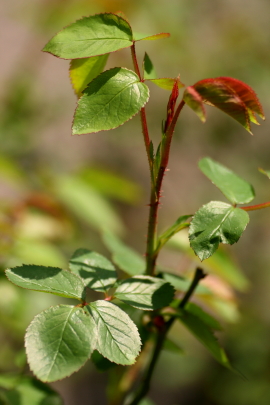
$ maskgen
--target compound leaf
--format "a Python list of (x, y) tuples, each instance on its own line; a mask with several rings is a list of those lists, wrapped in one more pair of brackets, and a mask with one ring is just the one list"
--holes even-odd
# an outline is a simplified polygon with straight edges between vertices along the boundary
[(125, 272), (130, 275), (136, 275), (144, 273), (145, 269), (145, 262), (143, 258), (134, 250), (127, 246), (118, 238), (110, 232), (105, 232), (103, 235), (103, 240), (106, 246), (112, 253), (112, 258), (114, 262), (119, 268)]
[(109, 130), (118, 127), (130, 119), (139, 112), (148, 100), (149, 96), (149, 90), (147, 86), (141, 82), (138, 76), (133, 71), (123, 68), (116, 67), (102, 73), (91, 82), (83, 92), (82, 96), (79, 100), (75, 113), (73, 125), (73, 134), (84, 134), (96, 132), (103, 130)]
[(245, 229), (249, 221), (249, 215), (243, 210), (222, 202), (212, 201), (199, 209), (194, 216), (190, 224), (189, 231), (189, 236), (190, 244), (195, 253), (200, 259), (202, 261), (208, 258), (215, 252), (219, 245), (219, 243), (229, 244), (231, 245), (237, 242)]
[(104, 300), (100, 300), (89, 304), (88, 307), (95, 321), (97, 329), (97, 345), (96, 349), (105, 357), (111, 361), (123, 365), (128, 365), (133, 364), (140, 351), (141, 343), (139, 334), (136, 326), (129, 316), (117, 306), (110, 302)]
[(50, 293), (61, 296), (71, 298), (75, 298), (80, 300), (84, 298), (85, 288), (84, 284), (81, 278), (67, 270), (63, 270), (55, 267), (48, 267), (36, 265), (24, 265), (6, 270), (6, 274), (9, 280), (18, 286), (24, 288), (42, 292)]
[(96, 56), (112, 52), (128, 47), (132, 46), (132, 31), (128, 22), (118, 15), (110, 13), (104, 13), (82, 18), (79, 20), (66, 27), (54, 36), (46, 45), (42, 50), (64, 59), (75, 59)]
[(88, 312), (82, 308), (65, 305), (58, 306), (49, 308), (36, 316), (27, 329), (25, 339), (26, 351), (29, 364), (31, 369), (38, 378), (45, 382), (50, 382), (58, 380), (68, 376), (82, 367), (89, 358), (96, 345), (97, 336), (95, 322)]
[(72, 85), (77, 96), (81, 96), (83, 91), (89, 83), (103, 71), (107, 61), (109, 55), (107, 53), (106, 55), (102, 55), (90, 58), (79, 59), (75, 59), (71, 60), (69, 72)]
[(87, 249), (77, 249), (73, 255), (69, 263), (70, 270), (74, 273), (81, 277), (84, 281), (86, 286), (96, 291), (101, 291), (105, 292), (115, 284), (117, 277), (114, 265), (107, 259), (103, 256), (95, 252), (91, 251)]
[(253, 187), (247, 182), (238, 176), (230, 170), (224, 166), (210, 158), (207, 157), (200, 160), (199, 165), (200, 170), (208, 177), (233, 204), (243, 204), (248, 203), (254, 199), (255, 195)]
[(173, 299), (174, 293), (174, 289), (171, 284), (161, 279), (148, 276), (143, 276), (141, 275), (126, 279), (118, 286), (115, 292), (114, 296), (127, 304), (140, 309), (145, 310), (153, 310), (164, 307), (170, 304)]

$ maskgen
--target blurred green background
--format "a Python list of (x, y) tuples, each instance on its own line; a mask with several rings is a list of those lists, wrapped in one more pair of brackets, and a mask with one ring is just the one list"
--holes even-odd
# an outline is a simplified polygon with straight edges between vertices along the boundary
[[(8, 266), (31, 263), (66, 267), (69, 258), (76, 248), (85, 247), (110, 256), (99, 235), (103, 228), (110, 229), (143, 255), (145, 247), (149, 177), (138, 116), (116, 130), (77, 137), (71, 137), (71, 123), (76, 100), (68, 78), (69, 62), (41, 52), (46, 42), (64, 26), (83, 16), (106, 11), (124, 11), (134, 30), (148, 34), (170, 32), (172, 38), (139, 43), (136, 48), (141, 62), (145, 50), (150, 56), (160, 77), (176, 77), (180, 72), (183, 83), (190, 85), (203, 78), (218, 76), (231, 76), (244, 81), (254, 88), (262, 103), (267, 119), (270, 114), (270, 2), (266, 0), (136, 0), (97, 0), (93, 2), (82, 0), (10, 0), (1, 3), (0, 124), (0, 358), (0, 386), (6, 388), (14, 386), (7, 377), (27, 369), (24, 356), (23, 337), (25, 329), (35, 314), (59, 301), (56, 297), (21, 290), (7, 282), (2, 271)], [(157, 368), (149, 397), (154, 404), (183, 405), (270, 405), (270, 248), (270, 210), (251, 212), (251, 221), (239, 244), (230, 248), (230, 273), (214, 258), (214, 263), (204, 264), (211, 273), (204, 284), (216, 294), (216, 298), (195, 296), (196, 300), (221, 319), (225, 331), (220, 336), (234, 365), (246, 377), (242, 379), (214, 363), (203, 347), (178, 325), (172, 332), (172, 338), (184, 349), (182, 354), (164, 351)], [(258, 167), (270, 170), (270, 142), (268, 121), (255, 129), (253, 138), (240, 125), (222, 113), (209, 107), (207, 111), (207, 121), (203, 126), (191, 110), (184, 109), (176, 130), (168, 172), (165, 179), (159, 225), (161, 230), (172, 223), (178, 216), (195, 212), (201, 205), (211, 200), (224, 200), (223, 196), (199, 171), (197, 163), (200, 158), (209, 156), (219, 161), (253, 184), (257, 193), (255, 204), (269, 200), (270, 181), (258, 171)], [(51, 385), (63, 396), (65, 405), (105, 405), (105, 385), (109, 377), (96, 371), (91, 362), (70, 378)], [(180, 237), (161, 255), (160, 264), (180, 274), (194, 271), (197, 262), (186, 249), (184, 237)], [(151, 97), (147, 109), (150, 132), (155, 144), (159, 142), (161, 119), (165, 117), (168, 92), (151, 86)], [(110, 56), (107, 67), (118, 66), (132, 67), (129, 50), (123, 50)], [(58, 404), (52, 400), (46, 404)], [(11, 402), (18, 405), (25, 402)]]

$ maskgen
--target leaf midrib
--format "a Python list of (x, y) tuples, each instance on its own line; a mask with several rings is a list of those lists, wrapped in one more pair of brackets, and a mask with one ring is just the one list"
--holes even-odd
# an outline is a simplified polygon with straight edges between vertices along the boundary
[(47, 374), (47, 378), (46, 376), (47, 380), (50, 375), (52, 369), (55, 363), (56, 358), (59, 352), (59, 349), (63, 339), (63, 335), (68, 322), (72, 312), (74, 309), (75, 308), (71, 308), (67, 317), (66, 321), (64, 323), (63, 330), (62, 328), (61, 336), (59, 340), (59, 344), (54, 357), (50, 368)]
[[(112, 340), (116, 345), (121, 354), (123, 354), (125, 358), (129, 361), (130, 361), (130, 357), (126, 357), (128, 356), (120, 349), (119, 344), (115, 339), (112, 334), (109, 328), (107, 323), (104, 319), (101, 313), (96, 307), (92, 307), (98, 314), (100, 319), (102, 320), (103, 324), (106, 328), (107, 333), (110, 335)], [(124, 334), (122, 330), (115, 327), (113, 328)], [(119, 321), (120, 320), (116, 317), (110, 314), (111, 317), (113, 317)], [(122, 343), (121, 344), (121, 345), (127, 347), (128, 350), (129, 348), (129, 347)], [(134, 354), (133, 357), (135, 357)]]

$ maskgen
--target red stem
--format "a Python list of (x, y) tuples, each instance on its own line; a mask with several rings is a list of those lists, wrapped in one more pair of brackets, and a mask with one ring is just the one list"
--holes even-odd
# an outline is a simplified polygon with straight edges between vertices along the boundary
[(164, 176), (168, 163), (169, 159), (170, 149), (172, 138), (177, 120), (181, 111), (185, 104), (186, 103), (182, 100), (179, 105), (175, 113), (171, 123), (166, 132), (165, 136), (166, 140), (163, 149), (162, 154), (162, 158), (156, 182), (155, 187), (152, 187), (150, 206), (149, 220), (148, 227), (147, 250), (146, 257), (147, 255), (147, 265), (146, 274), (150, 275), (154, 275), (156, 262), (158, 251), (156, 251), (156, 244), (157, 222), (158, 210), (160, 203), (161, 193), (161, 189)]
[(265, 208), (270, 207), (270, 202), (265, 202), (267, 203), (264, 203), (256, 205), (243, 207), (238, 207), (241, 208), (242, 210), (249, 211), (257, 210)]
[[(143, 107), (140, 111), (141, 118), (142, 130), (143, 133), (145, 146), (148, 159), (149, 166), (151, 175), (151, 180), (153, 180), (152, 172), (152, 168), (153, 164), (150, 152), (150, 145), (151, 143), (149, 135), (147, 122), (145, 108)], [(139, 77), (141, 82), (143, 82), (144, 81), (141, 75), (137, 59), (135, 47), (135, 43), (134, 41), (131, 47), (132, 58), (134, 66), (135, 71)]]

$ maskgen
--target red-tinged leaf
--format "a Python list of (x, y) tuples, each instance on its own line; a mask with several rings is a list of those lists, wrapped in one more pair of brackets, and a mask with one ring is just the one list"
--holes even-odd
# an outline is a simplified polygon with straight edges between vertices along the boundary
[(264, 120), (265, 118), (262, 106), (255, 92), (251, 87), (239, 80), (233, 78), (227, 77), (220, 77), (214, 80), (224, 83), (228, 86), (234, 90), (244, 103), (249, 111), (250, 115), (250, 120), (255, 123), (259, 124), (255, 116), (255, 113)]
[(173, 119), (175, 107), (176, 102), (179, 95), (178, 79), (176, 79), (167, 105), (167, 118), (165, 123), (164, 130), (166, 132), (171, 123), (172, 119)]
[(173, 88), (176, 80), (177, 80), (178, 86), (179, 89), (183, 87), (184, 87), (184, 85), (180, 80), (179, 78), (175, 79), (176, 78), (160, 78), (156, 79), (145, 79), (155, 84), (159, 87), (164, 89), (167, 90), (172, 91)]
[(204, 122), (206, 121), (206, 114), (205, 109), (203, 104), (203, 100), (199, 93), (192, 86), (188, 86), (185, 90), (184, 94), (183, 99), (186, 103), (198, 116), (201, 121)]
[(250, 116), (247, 108), (245, 104), (235, 90), (217, 78), (218, 79), (205, 79), (198, 82), (193, 86), (200, 95), (205, 103), (215, 106), (221, 110), (229, 115), (240, 123), (246, 130), (252, 134), (250, 126)]
[(170, 37), (170, 33), (163, 33), (155, 34), (150, 36), (146, 36), (143, 34), (136, 33), (132, 36), (134, 37), (134, 41), (149, 40), (155, 40)]

